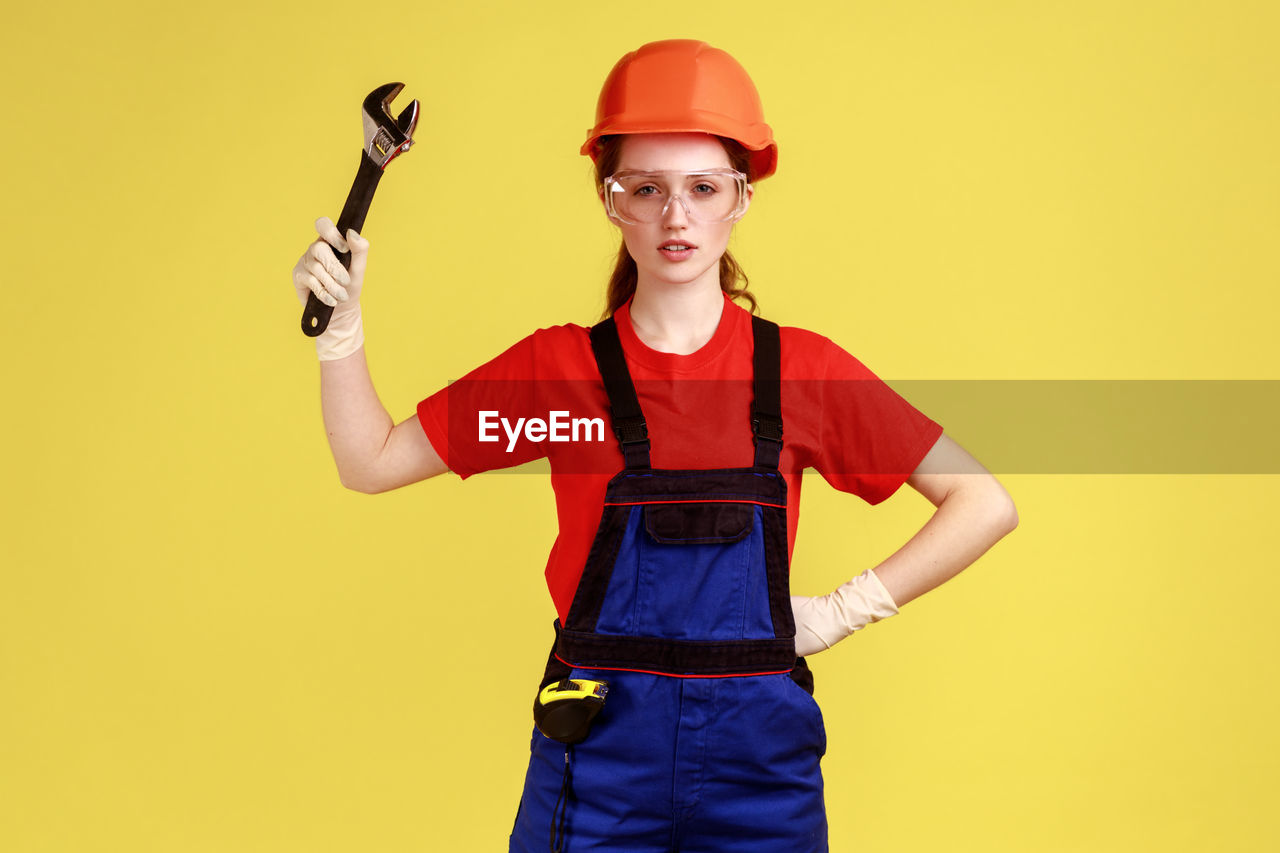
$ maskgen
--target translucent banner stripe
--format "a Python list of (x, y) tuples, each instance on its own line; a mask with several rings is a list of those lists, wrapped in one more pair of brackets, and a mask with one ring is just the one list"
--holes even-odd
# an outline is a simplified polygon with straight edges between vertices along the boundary
[(990, 470), (997, 473), (1108, 474), (1280, 474), (1280, 381), (1218, 380), (1019, 380), (1015, 381), (906, 381), (889, 383), (912, 404), (938, 422)]
[[(995, 474), (1280, 474), (1280, 380), (902, 380), (887, 383), (916, 408), (943, 426), (945, 430)], [(601, 416), (602, 396), (597, 384), (586, 382), (462, 382), (451, 385), (452, 400), (475, 402), (470, 408), (450, 404), (450, 433), (475, 436), (478, 409), (512, 418), (562, 411), (572, 418)], [(877, 398), (884, 386), (872, 381), (783, 381), (784, 410), (788, 403)], [(688, 399), (723, 400), (725, 413), (737, 412), (749, 398), (749, 384), (687, 380), (677, 384)], [(600, 469), (599, 445), (557, 448), (558, 469), (581, 473), (614, 473)], [(549, 471), (546, 459), (501, 470), (522, 473)], [(494, 425), (490, 432), (505, 445), (511, 439)], [(673, 394), (669, 385), (654, 390), (657, 396)], [(644, 382), (636, 383), (643, 404), (647, 391)], [(847, 471), (832, 473), (873, 474), (885, 471)], [(614, 443), (606, 421), (604, 441)]]

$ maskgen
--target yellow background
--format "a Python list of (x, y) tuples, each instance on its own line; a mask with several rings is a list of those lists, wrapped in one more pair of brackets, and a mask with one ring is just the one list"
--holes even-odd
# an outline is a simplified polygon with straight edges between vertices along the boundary
[[(336, 218), (358, 163), (362, 96), (391, 79), (423, 103), (416, 148), (389, 169), (365, 228), (372, 245), (364, 304), (372, 373), (392, 417), (538, 326), (595, 319), (616, 239), (597, 209), (580, 145), (604, 74), (622, 53), (654, 38), (700, 37), (732, 52), (755, 77), (781, 147), (780, 173), (762, 184), (734, 245), (770, 318), (823, 331), (888, 379), (1280, 378), (1276, 344), (1280, 16), (1271, 2), (595, 3), (230, 3), (187, 6), (156, 2), (13, 4), (4, 11), (3, 498), (0, 592), (0, 849), (8, 851), (365, 851), (505, 849), (527, 756), (529, 709), (554, 617), (540, 574), (555, 525), (549, 485), (532, 475), (453, 476), (374, 498), (341, 489), (319, 422), (317, 369), (288, 275), (320, 214)], [(1022, 526), (967, 573), (813, 662), (831, 741), (825, 769), (833, 851), (1252, 851), (1280, 849), (1275, 526), (1275, 476), (1006, 476)], [(794, 568), (798, 592), (822, 593), (890, 553), (926, 519), (929, 505), (908, 489), (875, 510), (811, 477)]]

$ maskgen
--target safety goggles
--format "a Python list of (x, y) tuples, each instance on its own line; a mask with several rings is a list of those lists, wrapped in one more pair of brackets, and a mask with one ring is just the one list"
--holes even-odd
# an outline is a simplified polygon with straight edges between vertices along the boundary
[(666, 216), (672, 204), (678, 202), (689, 219), (701, 223), (731, 222), (746, 210), (749, 188), (746, 175), (734, 169), (725, 168), (693, 171), (623, 171), (607, 177), (604, 182), (604, 203), (609, 216), (627, 224), (646, 224), (656, 222)]

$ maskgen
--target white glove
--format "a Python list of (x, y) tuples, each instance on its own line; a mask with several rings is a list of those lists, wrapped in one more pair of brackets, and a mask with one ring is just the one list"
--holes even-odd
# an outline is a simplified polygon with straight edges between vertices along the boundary
[(804, 656), (822, 651), (869, 624), (899, 613), (897, 604), (872, 570), (868, 569), (831, 593), (818, 597), (790, 596), (796, 627), (796, 642), (797, 656)]
[[(299, 298), (305, 308), (309, 294), (314, 293), (324, 304), (335, 307), (325, 332), (315, 338), (318, 357), (323, 361), (343, 358), (357, 351), (365, 343), (359, 301), (366, 266), (369, 242), (349, 228), (345, 241), (330, 218), (322, 217), (315, 221), (315, 229), (322, 239), (312, 242), (294, 267), (292, 277)], [(350, 270), (344, 269), (333, 251), (346, 251), (351, 250)]]

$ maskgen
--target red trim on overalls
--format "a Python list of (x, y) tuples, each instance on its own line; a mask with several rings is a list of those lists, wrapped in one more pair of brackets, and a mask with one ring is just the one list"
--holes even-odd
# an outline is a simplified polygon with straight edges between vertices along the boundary
[(637, 506), (694, 503), (714, 503), (718, 504), (729, 503), (741, 503), (786, 509), (785, 504), (780, 504), (749, 500), (737, 499), (709, 499), (699, 500), (661, 500), (641, 501), (605, 502), (602, 506)]
[(556, 659), (573, 669), (611, 671), (623, 671), (667, 677), (686, 678), (720, 678), (747, 677), (771, 675), (790, 674), (794, 668), (794, 666), (784, 670), (749, 673), (701, 674), (692, 674), (674, 673), (619, 667), (597, 666), (582, 666), (574, 664), (555, 654)]

